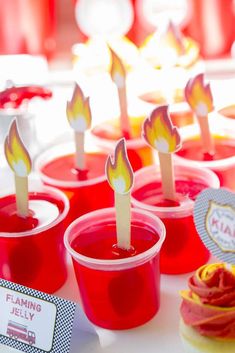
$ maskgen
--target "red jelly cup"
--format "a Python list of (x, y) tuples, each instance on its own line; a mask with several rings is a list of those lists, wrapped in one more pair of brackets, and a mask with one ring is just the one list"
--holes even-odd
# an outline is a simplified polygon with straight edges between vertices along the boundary
[(66, 252), (63, 242), (63, 237), (65, 229), (65, 219), (68, 213), (69, 207), (69, 203), (67, 198), (61, 191), (38, 184), (33, 186), (29, 193), (29, 204), (30, 216), (25, 218), (18, 216), (16, 211), (15, 194), (10, 194), (0, 197), (0, 203), (0, 277), (7, 280), (38, 290), (48, 293), (53, 293), (63, 285), (67, 279), (66, 258)]
[[(179, 102), (169, 105), (169, 112), (171, 120), (174, 126), (181, 127), (193, 124), (195, 121), (194, 114), (188, 104), (189, 103), (183, 102)], [(150, 113), (160, 104), (156, 102), (154, 102), (154, 94), (149, 93), (139, 99), (146, 100), (147, 101), (142, 104), (146, 105), (146, 109)], [(162, 104), (166, 104), (168, 103), (164, 100)]]
[(161, 273), (170, 274), (175, 274), (186, 273), (194, 270), (209, 260), (209, 252), (202, 242), (196, 230), (193, 220), (193, 214), (194, 200), (199, 192), (208, 187), (219, 188), (219, 180), (215, 174), (209, 170), (176, 165), (174, 169), (175, 171), (177, 202), (164, 199), (162, 193), (160, 168), (157, 165), (144, 168), (135, 173), (135, 181), (132, 193), (132, 205), (137, 208), (151, 212), (162, 220), (166, 228), (166, 239), (161, 250), (160, 261), (160, 267)]
[(82, 302), (87, 317), (96, 325), (109, 329), (126, 329), (138, 326), (147, 322), (157, 313), (160, 303), (160, 286), (159, 253), (165, 237), (165, 228), (163, 224), (156, 216), (142, 210), (132, 209), (131, 214), (131, 237), (132, 247), (131, 251), (121, 250), (115, 247), (116, 239), (116, 232), (115, 211), (113, 207), (92, 212), (77, 219), (66, 230), (64, 239), (65, 245), (72, 258)]
[(198, 168), (208, 168), (217, 174), (220, 180), (221, 187), (226, 187), (235, 191), (235, 138), (234, 140), (235, 132), (235, 128), (225, 123), (222, 124), (219, 118), (218, 118), (213, 115), (209, 116), (215, 120), (210, 120), (210, 126), (215, 145), (215, 152), (214, 156), (203, 153), (202, 144), (200, 138), (199, 128), (197, 124), (185, 127), (181, 129), (182, 142), (182, 147), (175, 155), (175, 160), (179, 163)]
[[(131, 128), (131, 132), (132, 138), (126, 138), (126, 144), (128, 157), (134, 171), (146, 166), (150, 165), (154, 162), (154, 158), (152, 150), (141, 136), (142, 127), (145, 117), (141, 116), (142, 117), (131, 117), (130, 120)], [(118, 119), (114, 119), (109, 121), (104, 122), (96, 126), (91, 130), (92, 138), (95, 144), (100, 148), (107, 153), (112, 153), (118, 140), (123, 136), (121, 133)]]
[(74, 143), (69, 144), (61, 144), (49, 149), (41, 154), (35, 161), (35, 167), (40, 176), (41, 180), (47, 185), (49, 185), (61, 190), (66, 194), (70, 201), (69, 222), (86, 213), (101, 208), (113, 206), (113, 193), (107, 181), (105, 174), (105, 165), (107, 157), (106, 153), (98, 151), (94, 152), (87, 152), (85, 156), (87, 168), (84, 172), (79, 173), (74, 166)]

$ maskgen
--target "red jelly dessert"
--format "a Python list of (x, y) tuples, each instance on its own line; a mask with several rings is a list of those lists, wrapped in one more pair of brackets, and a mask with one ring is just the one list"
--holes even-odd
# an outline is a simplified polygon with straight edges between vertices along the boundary
[(203, 244), (196, 230), (193, 219), (193, 213), (194, 201), (197, 195), (204, 189), (209, 186), (218, 187), (219, 183), (218, 178), (210, 171), (176, 165), (175, 172), (176, 201), (164, 200), (162, 193), (162, 187), (159, 166), (152, 166), (143, 169), (135, 173), (135, 185), (132, 192), (132, 201), (133, 205), (152, 212), (162, 220), (166, 228), (166, 239), (161, 250), (160, 263), (161, 272), (170, 274), (185, 273), (197, 268), (208, 260), (209, 256), (209, 252)]
[(66, 245), (73, 258), (73, 263), (85, 312), (92, 322), (100, 326), (111, 329), (124, 329), (134, 327), (144, 323), (151, 319), (156, 313), (159, 307), (159, 251), (164, 238), (164, 231), (163, 226), (157, 218), (151, 219), (151, 215), (143, 215), (141, 210), (132, 210), (133, 219), (131, 226), (131, 242), (132, 246), (130, 250), (119, 249), (116, 244), (116, 233), (115, 212), (113, 208), (93, 212), (73, 222), (65, 234), (68, 240)]
[[(131, 164), (134, 171), (153, 163), (153, 154), (152, 150), (141, 137), (142, 125), (145, 117), (130, 117), (131, 131), (131, 138), (127, 136), (126, 138), (126, 142), (128, 158)], [(105, 122), (93, 128), (91, 132), (96, 143), (98, 147), (107, 152), (113, 152), (116, 142), (123, 136), (120, 130), (120, 124), (119, 120), (115, 119), (114, 120)]]
[[(174, 103), (169, 106), (169, 112), (172, 123), (174, 126), (181, 127), (195, 123), (194, 122), (194, 114), (188, 105), (188, 104), (182, 101), (178, 101), (180, 102), (174, 104)], [(142, 94), (139, 98), (146, 102), (151, 104), (152, 106), (152, 110), (156, 108), (157, 105), (163, 105), (168, 103), (165, 99), (158, 100), (157, 93), (153, 92)]]
[(15, 199), (15, 195), (8, 195), (0, 199), (0, 245), (1, 249), (0, 258), (0, 277), (7, 280), (49, 293), (56, 291), (65, 281), (67, 277), (65, 254), (65, 250), (63, 244), (63, 234), (65, 229), (64, 220), (68, 212), (69, 205), (66, 197), (60, 192), (48, 188), (43, 191), (30, 192), (29, 197), (29, 217), (22, 217), (17, 214)]
[(217, 137), (216, 141), (214, 154), (212, 154), (204, 153), (199, 139), (189, 140), (190, 141), (185, 141), (182, 147), (183, 148), (176, 153), (181, 157), (197, 161), (215, 161), (231, 157), (235, 155), (235, 144), (234, 140), (231, 140)]
[(220, 180), (221, 186), (227, 187), (235, 191), (235, 180), (233, 176), (235, 172), (235, 141), (232, 135), (232, 129), (227, 137), (227, 133), (223, 133), (222, 128), (221, 129), (221, 135), (214, 135), (214, 141), (215, 149), (213, 154), (205, 153), (202, 147), (201, 141), (198, 135), (187, 138), (183, 141), (182, 149), (176, 153), (176, 158), (180, 157), (179, 162), (183, 162), (193, 166), (201, 167), (205, 167), (210, 169), (216, 173)]
[(98, 152), (90, 153), (86, 153), (85, 158), (86, 170), (77, 170), (75, 167), (74, 154), (68, 154), (64, 155), (67, 147), (57, 146), (56, 148), (45, 152), (40, 156), (36, 162), (36, 168), (39, 172), (43, 182), (51, 186), (56, 187), (65, 192), (69, 199), (70, 203), (69, 219), (71, 221), (83, 214), (96, 209), (112, 206), (113, 204), (113, 193), (106, 180), (105, 174), (105, 165), (107, 157), (105, 153)]

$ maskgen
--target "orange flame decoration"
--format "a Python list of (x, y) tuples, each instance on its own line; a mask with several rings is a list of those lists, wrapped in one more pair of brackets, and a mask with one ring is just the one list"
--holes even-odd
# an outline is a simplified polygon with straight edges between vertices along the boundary
[(126, 73), (125, 68), (121, 60), (117, 54), (109, 47), (111, 55), (111, 68), (110, 72), (112, 79), (119, 89), (123, 87), (125, 83)]
[(133, 182), (133, 171), (127, 156), (126, 148), (125, 143), (125, 139), (123, 138), (117, 143), (114, 154), (114, 161), (112, 162), (110, 155), (107, 160), (106, 167), (106, 173), (108, 181), (110, 185), (114, 191), (120, 194), (125, 194), (129, 192), (132, 186)]
[(173, 126), (168, 113), (168, 106), (162, 106), (157, 108), (151, 113), (150, 117), (145, 120), (143, 127), (143, 136), (148, 144), (160, 152), (165, 153), (169, 153), (177, 151), (181, 148), (181, 140), (177, 127)]
[(10, 128), (9, 133), (5, 140), (5, 146), (4, 144), (5, 151), (5, 155), (8, 163), (10, 167), (18, 177), (25, 177), (30, 173), (32, 165), (30, 156), (23, 143), (19, 135), (17, 128), (16, 121), (14, 120), (11, 125)]
[(186, 51), (185, 45), (184, 44), (182, 35), (180, 31), (176, 25), (171, 21), (169, 21), (169, 25), (168, 25), (166, 33), (163, 35), (162, 40), (163, 44), (172, 49), (174, 49), (175, 53), (179, 56), (184, 55)]
[(80, 87), (76, 84), (74, 90), (72, 98), (70, 102), (67, 102), (67, 107), (66, 111), (67, 113), (67, 117), (71, 127), (77, 132), (84, 132), (90, 127), (91, 123), (91, 112), (90, 108), (89, 97), (85, 98), (83, 93)]
[(199, 116), (206, 117), (209, 112), (213, 111), (214, 107), (213, 106), (213, 100), (211, 92), (210, 85), (208, 84), (204, 84), (204, 75), (202, 74), (198, 74), (197, 76), (189, 80), (186, 86), (185, 91), (185, 97), (188, 103), (194, 111), (198, 117)]

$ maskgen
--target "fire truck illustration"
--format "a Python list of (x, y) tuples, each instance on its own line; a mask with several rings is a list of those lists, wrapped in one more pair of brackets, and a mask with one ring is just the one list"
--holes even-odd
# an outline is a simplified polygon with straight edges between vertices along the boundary
[(13, 321), (9, 320), (8, 322), (7, 331), (7, 335), (12, 338), (15, 339), (19, 339), (26, 342), (31, 345), (35, 344), (36, 342), (36, 336), (34, 332), (27, 329), (27, 326), (17, 323)]

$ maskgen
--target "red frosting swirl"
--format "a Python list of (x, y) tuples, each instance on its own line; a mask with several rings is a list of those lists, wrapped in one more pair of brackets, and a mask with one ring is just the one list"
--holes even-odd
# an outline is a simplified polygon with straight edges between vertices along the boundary
[(205, 265), (198, 269), (194, 275), (189, 278), (188, 284), (190, 289), (185, 291), (181, 291), (182, 300), (183, 299), (180, 310), (182, 317), (186, 325), (190, 325), (200, 333), (205, 336), (223, 339), (235, 339), (235, 265), (228, 269), (225, 264), (211, 264), (209, 265)]

